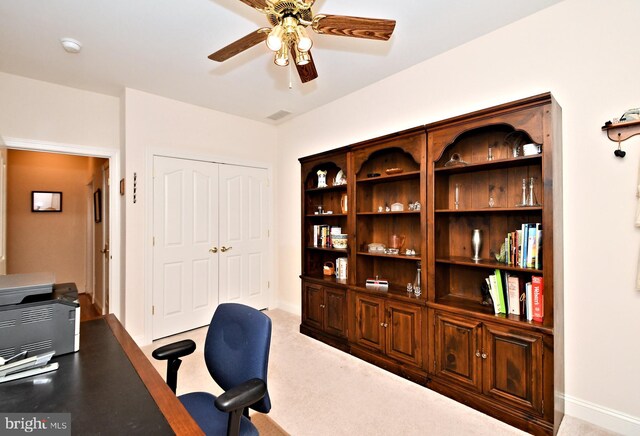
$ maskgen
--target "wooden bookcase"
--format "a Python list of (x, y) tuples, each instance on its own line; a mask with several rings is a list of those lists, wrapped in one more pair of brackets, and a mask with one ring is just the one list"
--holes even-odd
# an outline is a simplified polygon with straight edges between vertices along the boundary
[[(564, 412), (562, 260), (561, 110), (550, 94), (544, 94), (300, 159), (302, 168), (302, 315), (301, 332), (435, 390), (536, 435), (556, 432)], [(493, 306), (483, 304), (482, 283), (497, 269), (516, 278), (523, 284), (538, 276), (544, 279), (544, 320), (528, 321), (525, 315), (495, 314)], [(531, 222), (542, 228), (540, 265), (528, 268), (496, 260), (507, 234)], [(347, 249), (313, 247), (313, 226), (320, 224), (340, 227), (349, 236)], [(323, 265), (340, 257), (348, 258), (348, 277), (344, 281), (323, 274)], [(404, 237), (405, 243), (399, 253), (370, 253), (368, 247), (372, 242), (388, 245), (392, 235)], [(407, 283), (413, 283), (419, 263), (421, 267), (422, 295), (407, 293)], [(378, 277), (389, 281), (388, 291), (368, 289), (365, 280)], [(471, 236), (479, 228), (482, 239), (478, 260), (473, 259)], [(332, 186), (331, 182), (339, 170), (346, 171), (347, 185)], [(317, 170), (327, 171), (328, 187), (317, 188)], [(540, 144), (539, 152), (523, 154), (523, 144)], [(528, 201), (531, 185), (536, 198), (523, 204), (523, 178)], [(345, 194), (348, 199), (348, 210), (342, 213), (340, 206)], [(402, 203), (403, 211), (387, 210), (393, 204)], [(333, 214), (316, 214), (319, 206)], [(420, 202), (419, 210), (407, 206)]]

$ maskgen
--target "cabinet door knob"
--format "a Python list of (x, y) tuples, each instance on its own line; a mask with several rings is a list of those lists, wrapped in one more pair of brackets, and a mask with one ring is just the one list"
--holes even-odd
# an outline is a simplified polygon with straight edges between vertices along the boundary
[(482, 358), (485, 359), (487, 358), (487, 354), (486, 353), (482, 353)]
[(320, 308), (325, 308), (325, 305), (324, 304), (320, 304)]
[(230, 247), (228, 247), (222, 246), (220, 249), (220, 251), (225, 252), (232, 249), (231, 245)]
[(478, 357), (481, 357), (481, 354), (479, 350), (477, 350), (475, 354), (477, 358)]
[(385, 324), (384, 323), (380, 323), (380, 326), (383, 327), (384, 327)]
[(214, 248), (210, 248), (209, 251), (210, 253), (214, 253), (214, 254), (218, 252), (218, 248), (216, 247), (212, 247)]
[(387, 328), (388, 326), (388, 324), (386, 323), (384, 323), (384, 327)]

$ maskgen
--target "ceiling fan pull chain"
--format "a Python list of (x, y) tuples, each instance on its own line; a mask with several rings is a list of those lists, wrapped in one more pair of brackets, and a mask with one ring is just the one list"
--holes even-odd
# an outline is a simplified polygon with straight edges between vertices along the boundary
[(289, 89), (292, 89), (292, 75), (293, 63), (290, 63), (289, 66)]

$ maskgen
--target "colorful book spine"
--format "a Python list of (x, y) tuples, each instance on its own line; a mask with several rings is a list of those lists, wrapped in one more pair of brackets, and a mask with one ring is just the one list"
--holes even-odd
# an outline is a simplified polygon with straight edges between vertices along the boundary
[(505, 307), (504, 306), (504, 302), (503, 298), (500, 298), (500, 294), (498, 290), (497, 278), (496, 278), (495, 274), (489, 276), (492, 291), (491, 292), (495, 294), (495, 299), (498, 303), (498, 308), (496, 313), (500, 314), (501, 313), (506, 313)]
[(494, 286), (495, 282), (495, 277), (496, 276), (492, 275), (486, 278), (485, 277), (486, 284), (487, 283), (492, 300), (495, 314), (499, 314), (500, 312), (500, 305), (496, 291)]
[(532, 286), (531, 284), (532, 292), (532, 320), (539, 322), (543, 322), (544, 316), (544, 284), (543, 277), (539, 276), (532, 276)]
[(507, 287), (509, 307), (509, 314), (520, 315), (520, 291), (519, 278), (515, 276), (509, 276), (507, 280)]
[(501, 311), (500, 313), (506, 314), (508, 311), (507, 301), (508, 301), (505, 297), (505, 290), (503, 287), (502, 275), (500, 269), (495, 269), (496, 290), (500, 301)]
[(534, 264), (534, 268), (538, 269), (542, 269), (542, 227), (540, 223), (536, 223), (536, 252)]

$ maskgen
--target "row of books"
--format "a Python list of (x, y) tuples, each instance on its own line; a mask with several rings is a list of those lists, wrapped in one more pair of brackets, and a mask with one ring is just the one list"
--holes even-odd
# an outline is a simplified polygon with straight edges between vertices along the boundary
[(332, 247), (331, 236), (335, 234), (341, 234), (341, 227), (336, 226), (322, 225), (313, 225), (313, 233), (311, 236), (311, 244), (315, 247), (328, 248)]
[(528, 321), (532, 321), (543, 322), (544, 316), (544, 281), (542, 276), (533, 275), (530, 282), (524, 282), (517, 276), (513, 275), (508, 272), (496, 269), (494, 274), (485, 279), (488, 286), (489, 291), (493, 304), (495, 314), (503, 314), (524, 315)]
[(521, 228), (507, 234), (504, 244), (504, 252), (505, 256), (503, 262), (509, 265), (525, 268), (529, 268), (542, 269), (542, 230), (541, 223), (523, 223)]

